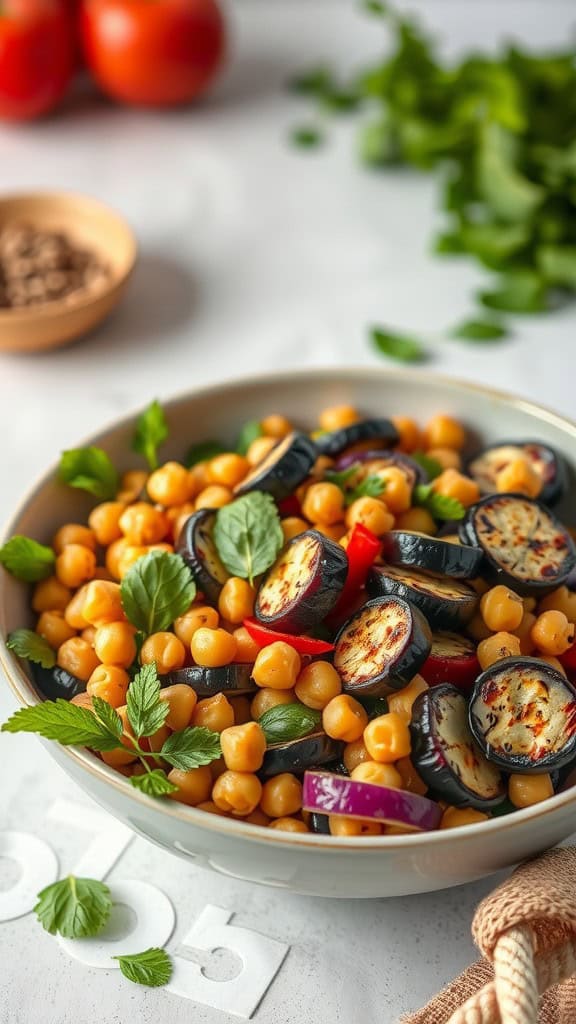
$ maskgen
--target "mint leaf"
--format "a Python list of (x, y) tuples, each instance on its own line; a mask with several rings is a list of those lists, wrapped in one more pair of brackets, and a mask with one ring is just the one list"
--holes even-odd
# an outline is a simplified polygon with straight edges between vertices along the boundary
[(122, 974), (130, 981), (134, 983), (151, 987), (160, 987), (169, 983), (173, 971), (172, 962), (166, 951), (159, 948), (151, 948), (141, 953), (114, 957), (112, 959), (118, 960)]
[(451, 331), (451, 336), (458, 339), (479, 342), (490, 342), (500, 340), (508, 335), (508, 330), (506, 326), (493, 320), (484, 320), (473, 318), (462, 322)]
[(137, 738), (151, 736), (163, 725), (169, 712), (169, 705), (167, 701), (160, 700), (160, 682), (155, 664), (147, 664), (142, 666), (130, 683), (127, 693), (127, 713), (129, 721)]
[(30, 732), (65, 745), (84, 745), (98, 751), (108, 751), (117, 749), (120, 744), (116, 731), (98, 718), (90, 710), (71, 703), (59, 697), (56, 701), (45, 701), (39, 704), (18, 709), (2, 726), (0, 731), (9, 733)]
[(427, 475), (430, 481), (434, 479), (443, 472), (443, 468), (440, 462), (423, 452), (412, 452), (409, 457), (420, 466), (421, 466)]
[(109, 888), (103, 883), (94, 879), (80, 878), (71, 875), (43, 889), (38, 895), (38, 902), (33, 909), (44, 929), (53, 935), (58, 934), (65, 938), (76, 939), (95, 936), (104, 928), (109, 919), (113, 907)]
[(36, 582), (46, 578), (51, 575), (55, 562), (55, 553), (51, 548), (25, 536), (15, 535), (6, 542), (0, 549), (0, 564), (12, 575), (25, 582)]
[(299, 704), (287, 704), (270, 707), (257, 721), (264, 732), (268, 744), (287, 742), (300, 738), (312, 732), (320, 726), (322, 716), (320, 712)]
[(184, 462), (188, 469), (199, 463), (213, 458), (218, 455), (223, 454), (226, 450), (220, 442), (208, 440), (191, 446), (188, 451)]
[(149, 466), (152, 471), (158, 468), (157, 448), (168, 438), (168, 428), (164, 413), (158, 401), (154, 400), (137, 419), (135, 432), (132, 443), (132, 450), (144, 456)]
[(277, 507), (271, 495), (256, 490), (239, 498), (230, 504), (218, 509), (213, 532), (213, 538), (220, 558), (228, 572), (232, 575), (248, 579), (252, 585), (255, 577), (267, 570), (274, 562), (284, 544), (284, 540)]
[(378, 327), (371, 327), (370, 332), (370, 337), (373, 345), (379, 353), (397, 361), (410, 363), (423, 362), (428, 358), (428, 354), (422, 345), (416, 339)]
[(508, 273), (501, 276), (499, 285), (493, 290), (481, 291), (478, 296), (482, 304), (488, 308), (503, 312), (518, 313), (534, 313), (544, 311), (547, 307), (547, 286), (541, 275), (535, 271), (528, 269), (512, 270)]
[(115, 497), (118, 487), (118, 475), (107, 453), (98, 447), (91, 446), (83, 448), (64, 451), (61, 456), (58, 473), (60, 480), (72, 487), (87, 491), (101, 500), (107, 500)]
[(130, 782), (132, 786), (147, 795), (153, 797), (160, 797), (167, 796), (178, 791), (178, 787), (171, 782), (162, 769), (154, 769), (153, 771), (147, 772), (140, 775), (134, 775), (130, 776)]
[(245, 456), (252, 442), (262, 436), (263, 431), (259, 420), (251, 420), (244, 424), (240, 432), (236, 445), (236, 450), (238, 454)]
[(10, 633), (5, 645), (16, 653), (18, 657), (23, 658), (40, 665), (44, 668), (51, 669), (56, 663), (56, 654), (44, 637), (32, 630), (21, 628)]
[(357, 485), (346, 492), (346, 504), (349, 505), (361, 497), (369, 497), (378, 498), (386, 491), (386, 480), (375, 474), (366, 477)]
[(179, 555), (161, 551), (151, 551), (133, 564), (124, 577), (121, 584), (121, 601), (128, 620), (138, 629), (147, 635), (167, 629), (175, 619), (188, 610), (196, 594), (196, 588), (191, 571)]
[(576, 289), (576, 245), (544, 245), (538, 248), (536, 255), (539, 269), (548, 282), (554, 285)]
[(186, 771), (209, 764), (221, 756), (220, 735), (204, 727), (190, 727), (180, 731), (172, 733), (164, 743), (159, 756), (175, 768)]
[(292, 128), (289, 138), (292, 144), (297, 147), (309, 149), (318, 147), (323, 141), (323, 137), (321, 131), (317, 128), (311, 125), (303, 125)]

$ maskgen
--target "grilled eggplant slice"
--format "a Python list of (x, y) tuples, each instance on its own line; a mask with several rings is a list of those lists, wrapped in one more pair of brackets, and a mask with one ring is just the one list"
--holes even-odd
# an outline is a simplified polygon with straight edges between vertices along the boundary
[(513, 461), (519, 458), (527, 459), (542, 481), (542, 489), (538, 498), (547, 505), (556, 504), (565, 494), (568, 487), (568, 473), (565, 461), (555, 450), (541, 442), (533, 441), (509, 441), (485, 449), (474, 456), (467, 468), (469, 474), (478, 484), (482, 494), (493, 494), (496, 490), (496, 475)]
[(544, 590), (552, 590), (563, 584), (576, 564), (576, 549), (568, 532), (548, 508), (534, 500), (518, 494), (504, 493), (488, 496), (469, 508), (460, 526), (460, 538), (465, 543), (476, 544), (485, 553), (484, 573), (497, 582), (504, 583), (520, 594), (529, 594)]
[(275, 629), (291, 633), (308, 631), (323, 620), (334, 607), (341, 593), (347, 576), (348, 564), (347, 556), (340, 545), (314, 530), (309, 530), (293, 538), (284, 549), (263, 580), (257, 593), (254, 615), (260, 622)]
[(304, 434), (292, 432), (276, 444), (266, 457), (254, 467), (251, 471), (236, 487), (234, 493), (238, 496), (254, 490), (269, 492), (278, 502), (290, 495), (309, 474), (316, 460), (318, 453), (315, 443)]
[(427, 622), (418, 609), (399, 597), (380, 597), (368, 602), (343, 625), (335, 641), (334, 666), (340, 675), (344, 691), (356, 697), (383, 697), (404, 687), (418, 671), (430, 653), (431, 635)]
[(454, 806), (462, 807), (469, 806), (484, 810), (502, 802), (506, 795), (503, 779), (497, 767), (488, 761), (474, 739), (468, 720), (468, 703), (461, 691), (451, 685), (442, 685), (420, 694), (413, 705), (410, 728), (412, 743), (411, 760), (418, 773), (431, 790)]
[(384, 560), (391, 565), (413, 566), (429, 573), (444, 575), (455, 578), (472, 578), (477, 575), (483, 558), (482, 552), (479, 548), (463, 544), (456, 544), (449, 541), (413, 531), (389, 531), (382, 539), (383, 547), (382, 552)]
[(244, 663), (232, 663), (226, 666), (215, 668), (208, 668), (196, 665), (176, 670), (161, 676), (160, 681), (163, 688), (171, 685), (182, 684), (190, 686), (197, 694), (201, 698), (213, 696), (219, 693), (230, 694), (234, 696), (253, 692), (258, 689), (251, 676), (252, 666)]
[(454, 629), (465, 625), (473, 615), (478, 604), (478, 596), (472, 587), (464, 581), (452, 579), (448, 577), (434, 577), (417, 570), (386, 565), (382, 567), (375, 567), (370, 571), (367, 581), (367, 591), (370, 596), (393, 595), (403, 598), (419, 608), (434, 629)]
[(403, 453), (385, 450), (371, 450), (364, 452), (354, 452), (343, 455), (336, 463), (335, 470), (340, 471), (353, 467), (357, 467), (357, 475), (354, 479), (354, 483), (359, 482), (369, 475), (378, 475), (385, 469), (392, 467), (400, 469), (404, 474), (412, 490), (416, 484), (428, 482), (428, 476), (423, 468), (414, 460)]
[(50, 700), (55, 700), (59, 698), (70, 700), (77, 695), (86, 691), (86, 682), (74, 676), (59, 666), (48, 669), (44, 668), (37, 664), (31, 663), (32, 673), (36, 687), (44, 697)]
[(432, 635), (432, 646), (430, 655), (420, 670), (420, 674), (430, 686), (445, 684), (450, 684), (466, 691), (473, 686), (480, 672), (480, 667), (476, 652), (476, 645), (470, 640), (460, 634), (449, 632), (439, 632)]
[(266, 750), (259, 775), (266, 778), (285, 772), (297, 774), (316, 766), (324, 766), (342, 755), (344, 744), (327, 736), (327, 734), (320, 730), (295, 740), (269, 745)]
[(375, 441), (375, 447), (393, 447), (399, 443), (399, 434), (391, 421), (384, 418), (376, 418), (372, 419), (366, 419), (334, 431), (323, 433), (314, 439), (319, 454), (335, 457), (351, 446), (364, 442)]
[(470, 724), (474, 737), (489, 760), (509, 772), (532, 773), (544, 773), (563, 767), (576, 757), (576, 690), (565, 676), (538, 658), (524, 657), (509, 657), (495, 663), (478, 678), (470, 703)]
[(211, 509), (203, 509), (190, 516), (181, 532), (177, 550), (191, 570), (199, 588), (210, 602), (217, 604), (220, 592), (229, 575), (218, 554), (213, 538), (213, 530), (217, 513)]

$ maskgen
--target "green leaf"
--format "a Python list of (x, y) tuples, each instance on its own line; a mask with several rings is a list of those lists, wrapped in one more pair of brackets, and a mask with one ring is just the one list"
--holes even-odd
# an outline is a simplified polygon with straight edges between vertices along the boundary
[(154, 400), (137, 419), (135, 432), (132, 444), (133, 451), (143, 455), (152, 471), (158, 468), (157, 448), (168, 438), (168, 428), (164, 413), (158, 401)]
[(226, 450), (222, 444), (218, 441), (208, 440), (191, 446), (188, 451), (184, 461), (186, 466), (190, 468), (200, 462), (206, 461), (224, 453)]
[(160, 699), (161, 689), (156, 664), (144, 664), (132, 680), (127, 690), (127, 713), (129, 721), (137, 738), (151, 736), (163, 725), (169, 712), (169, 703)]
[(130, 776), (130, 782), (132, 786), (150, 797), (160, 797), (167, 796), (178, 791), (178, 787), (171, 782), (167, 777), (166, 773), (161, 769), (154, 769), (153, 771), (147, 772), (140, 775), (134, 775)]
[(362, 497), (369, 497), (378, 498), (386, 491), (386, 483), (384, 479), (375, 474), (366, 477), (346, 493), (346, 504), (350, 506), (353, 502)]
[(184, 771), (188, 771), (209, 764), (221, 756), (220, 735), (204, 727), (190, 727), (180, 731), (172, 733), (165, 742), (160, 752), (160, 757), (174, 767)]
[(536, 254), (539, 269), (546, 280), (554, 285), (562, 286), (572, 289), (576, 289), (576, 245), (545, 245), (539, 247)]
[(341, 471), (330, 470), (326, 470), (325, 475), (325, 480), (334, 484), (344, 491), (346, 490), (352, 479), (358, 474), (360, 463), (356, 463)]
[(56, 663), (56, 654), (45, 638), (32, 630), (21, 628), (10, 633), (6, 642), (6, 646), (15, 652), (17, 656), (38, 664), (47, 669), (53, 668)]
[(418, 464), (426, 473), (430, 481), (436, 478), (443, 472), (443, 468), (440, 462), (423, 452), (417, 452), (410, 453), (410, 458)]
[(249, 420), (241, 429), (236, 445), (236, 450), (238, 454), (245, 456), (252, 442), (262, 436), (263, 432), (260, 421), (256, 420)]
[(53, 935), (58, 934), (65, 938), (76, 939), (95, 936), (101, 932), (110, 918), (112, 903), (109, 889), (103, 882), (87, 878), (79, 878), (71, 875), (43, 889), (38, 895), (38, 902), (33, 909), (44, 929)]
[(455, 231), (447, 231), (437, 235), (433, 242), (433, 252), (445, 255), (459, 255), (467, 251), (464, 242), (463, 234)]
[(37, 705), (19, 709), (3, 724), (0, 731), (9, 733), (28, 732), (37, 734), (47, 739), (54, 740), (64, 745), (85, 746), (98, 751), (110, 751), (118, 748), (119, 742), (116, 732), (89, 710), (59, 698), (55, 701), (45, 701)]
[(58, 474), (61, 481), (72, 487), (87, 491), (101, 500), (107, 500), (115, 497), (118, 489), (118, 475), (107, 453), (98, 447), (91, 446), (83, 448), (64, 451), (61, 456)]
[(422, 344), (414, 339), (406, 336), (394, 333), (379, 327), (371, 327), (370, 332), (370, 337), (373, 344), (379, 353), (397, 361), (410, 363), (423, 362), (429, 357)]
[(388, 17), (390, 14), (389, 6), (381, 0), (363, 0), (362, 7), (367, 13), (380, 17)]
[(507, 328), (504, 324), (491, 320), (484, 320), (476, 318), (472, 318), (462, 322), (451, 331), (451, 336), (458, 339), (479, 342), (490, 342), (500, 340), (510, 334)]
[(544, 311), (547, 307), (547, 291), (546, 284), (541, 275), (532, 269), (512, 270), (501, 276), (499, 286), (493, 290), (481, 291), (478, 296), (482, 304), (488, 308), (503, 312), (518, 313), (534, 313)]
[(321, 65), (301, 73), (293, 77), (289, 84), (289, 88), (294, 92), (299, 94), (317, 98), (324, 95), (333, 88), (334, 84), (333, 76), (330, 68), (325, 65)]
[(414, 504), (426, 508), (433, 518), (440, 520), (457, 520), (463, 518), (465, 514), (465, 508), (459, 500), (436, 493), (432, 488), (432, 484), (424, 484), (422, 485), (417, 485), (414, 490)]
[(369, 166), (376, 167), (392, 166), (398, 163), (402, 157), (397, 122), (388, 114), (380, 117), (376, 120), (368, 121), (360, 126), (358, 141), (358, 150), (361, 161)]
[(485, 265), (492, 269), (501, 270), (510, 265), (513, 258), (529, 244), (531, 236), (531, 225), (524, 223), (509, 224), (495, 223), (485, 223), (483, 224), (467, 224), (462, 227), (461, 234), (465, 250), (474, 255)]
[(163, 987), (171, 980), (173, 969), (172, 962), (169, 956), (162, 948), (151, 948), (141, 953), (114, 957), (119, 963), (122, 974), (131, 982), (150, 987)]
[(50, 576), (53, 570), (56, 556), (51, 548), (25, 536), (15, 535), (0, 548), (0, 564), (12, 575), (25, 582), (37, 582)]
[(285, 704), (271, 707), (258, 719), (258, 723), (264, 732), (267, 745), (295, 740), (312, 732), (320, 726), (322, 716), (320, 712), (299, 704)]
[(111, 735), (116, 737), (119, 745), (121, 744), (121, 740), (123, 733), (123, 723), (117, 711), (106, 701), (95, 694), (92, 698), (92, 707), (97, 718)]
[(291, 129), (289, 138), (292, 144), (297, 147), (305, 149), (311, 149), (320, 146), (324, 140), (320, 129), (312, 125), (295, 126)]
[(218, 509), (213, 534), (214, 541), (220, 558), (225, 567), (232, 575), (248, 579), (252, 585), (254, 578), (268, 569), (274, 562), (284, 544), (284, 540), (277, 507), (271, 495), (256, 490), (239, 498), (230, 504)]
[(132, 565), (121, 582), (121, 601), (128, 620), (138, 629), (147, 635), (167, 629), (175, 619), (187, 611), (196, 594), (196, 587), (191, 571), (179, 555), (161, 551), (151, 551)]
[(545, 193), (542, 187), (530, 181), (517, 168), (514, 163), (514, 144), (503, 128), (492, 122), (485, 127), (478, 155), (478, 186), (482, 198), (495, 216), (505, 221), (526, 221), (532, 216), (544, 199)]

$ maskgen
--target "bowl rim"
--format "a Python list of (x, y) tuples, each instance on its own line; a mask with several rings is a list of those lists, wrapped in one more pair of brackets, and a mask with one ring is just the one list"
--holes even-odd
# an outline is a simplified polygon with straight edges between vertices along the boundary
[(138, 256), (138, 243), (135, 234), (126, 218), (118, 210), (90, 194), (71, 190), (39, 190), (5, 194), (0, 197), (0, 217), (4, 207), (15, 201), (38, 200), (50, 203), (55, 197), (60, 201), (79, 201), (92, 206), (114, 220), (124, 233), (126, 241), (127, 257), (127, 264), (123, 272), (112, 274), (110, 281), (94, 292), (68, 305), (61, 300), (49, 301), (29, 307), (12, 309), (0, 308), (0, 328), (17, 325), (26, 326), (32, 322), (47, 321), (76, 313), (87, 308), (123, 286), (133, 272)]
[[(247, 840), (256, 844), (326, 853), (363, 850), (374, 854), (388, 850), (408, 850), (428, 844), (436, 846), (449, 845), (454, 841), (473, 842), (476, 838), (511, 829), (530, 821), (535, 822), (560, 808), (576, 804), (576, 786), (529, 807), (470, 826), (393, 836), (338, 837), (313, 833), (291, 833), (250, 824), (240, 819), (220, 817), (177, 802), (149, 797), (130, 785), (129, 780), (97, 758), (85, 748), (59, 746), (60, 757), (66, 757), (101, 782), (110, 784), (122, 795), (149, 810), (154, 810), (167, 819), (175, 819), (203, 830), (238, 840)], [(366, 377), (413, 383), (415, 387), (427, 385), (432, 380), (455, 391), (463, 390), (507, 404), (555, 426), (576, 438), (576, 422), (544, 406), (510, 392), (445, 374), (372, 366), (336, 366), (267, 371), (246, 377), (236, 377), (179, 392), (161, 402), (166, 412), (183, 401), (199, 398), (221, 397), (223, 391), (232, 399), (235, 393), (253, 385), (262, 387), (293, 383), (296, 387), (301, 380), (332, 378), (343, 382)], [(0, 663), (9, 687), (22, 707), (41, 703), (16, 656), (6, 647), (3, 608), (4, 574), (0, 573)], [(17, 521), (42, 488), (54, 477), (58, 466), (54, 463), (34, 481), (0, 531), (0, 547), (14, 532)], [(77, 446), (97, 443), (103, 434), (130, 425), (141, 410), (137, 409), (121, 417), (115, 417), (94, 433), (80, 441)], [(50, 751), (52, 741), (43, 741)]]

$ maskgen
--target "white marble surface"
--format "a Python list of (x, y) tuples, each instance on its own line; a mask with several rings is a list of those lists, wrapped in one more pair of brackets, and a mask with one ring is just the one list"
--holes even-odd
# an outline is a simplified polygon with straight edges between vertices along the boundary
[[(88, 191), (122, 210), (136, 229), (142, 254), (130, 294), (118, 314), (96, 334), (70, 349), (39, 357), (0, 356), (0, 518), (5, 518), (29, 481), (56, 454), (116, 414), (198, 383), (280, 366), (373, 362), (364, 334), (367, 322), (381, 321), (424, 334), (434, 351), (433, 369), (510, 388), (570, 414), (573, 410), (575, 310), (540, 319), (518, 320), (513, 340), (497, 348), (465, 347), (442, 339), (442, 330), (470, 311), (470, 294), (483, 278), (472, 265), (431, 259), (425, 246), (435, 223), (432, 182), (414, 175), (392, 173), (383, 178), (362, 172), (352, 158), (349, 123), (333, 128), (331, 145), (317, 154), (299, 152), (286, 145), (287, 130), (306, 116), (306, 107), (282, 89), (288, 73), (324, 55), (351, 66), (380, 48), (380, 27), (342, 0), (242, 0), (234, 5), (234, 61), (214, 96), (197, 110), (159, 115), (115, 109), (95, 100), (71, 105), (61, 116), (38, 126), (0, 129), (1, 188), (56, 187)], [(288, 956), (254, 1016), (262, 1024), (330, 1023), (361, 1019), (370, 1024), (392, 1024), (403, 1010), (416, 1006), (474, 957), (468, 926), (474, 905), (493, 883), (489, 882), (442, 894), (375, 902), (322, 902), (261, 889), (197, 871), (136, 838), (109, 877), (147, 880), (164, 889), (178, 909), (174, 948), (207, 902), (235, 913), (233, 921), (290, 945)], [(97, 971), (74, 961), (28, 916), (0, 926), (0, 1024), (127, 1024), (131, 1021), (233, 1022), (232, 1015), (164, 992), (131, 987), (116, 971)], [(87, 838), (46, 819), (47, 809), (58, 796), (87, 803), (34, 739), (1, 737), (0, 829), (16, 828), (46, 838), (59, 854), (62, 871), (71, 869)], [(574, 11), (568, 2), (439, 0), (419, 4), (451, 50), (514, 35), (534, 44), (565, 42)], [(225, 955), (205, 958), (207, 973), (221, 979), (235, 973)], [(14, 880), (14, 865), (0, 858), (0, 896)], [(0, 688), (0, 718), (11, 708), (7, 692)]]

